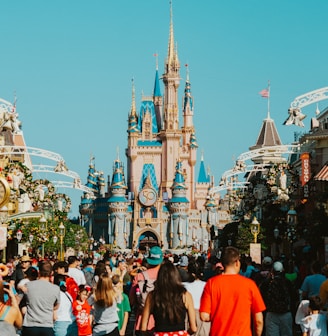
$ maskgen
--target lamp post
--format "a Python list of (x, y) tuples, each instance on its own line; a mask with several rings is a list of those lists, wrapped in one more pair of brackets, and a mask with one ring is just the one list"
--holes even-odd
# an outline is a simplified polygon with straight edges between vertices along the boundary
[(2, 244), (1, 244), (3, 248), (2, 258), (2, 262), (5, 263), (6, 263), (6, 256), (7, 238), (7, 224), (6, 224), (8, 217), (8, 210), (7, 206), (3, 206), (0, 210), (0, 224), (3, 230), (2, 232), (3, 236), (2, 238), (3, 240)]
[(93, 237), (90, 237), (90, 241), (89, 248), (91, 254), (93, 250), (94, 237), (93, 239)]
[(21, 230), (17, 230), (16, 237), (19, 244), (22, 238), (22, 234), (23, 235)]
[(297, 217), (297, 213), (293, 206), (291, 206), (287, 213), (287, 237), (290, 244), (290, 257), (292, 257), (293, 253), (293, 246), (294, 242), (296, 239), (296, 231)]
[(279, 244), (278, 240), (280, 231), (279, 230), (277, 226), (276, 226), (274, 230), (273, 229), (273, 233), (275, 241), (275, 255), (277, 255), (278, 256), (280, 251), (279, 250)]
[(55, 235), (54, 237), (53, 235), (54, 250), (53, 252), (57, 258), (57, 251), (56, 246), (58, 239), (59, 238)]
[(60, 260), (62, 261), (64, 260), (63, 249), (63, 241), (65, 234), (65, 227), (63, 223), (61, 222), (59, 226), (59, 230), (60, 244)]
[(43, 214), (39, 221), (40, 229), (42, 232), (42, 259), (44, 259), (44, 243), (45, 235), (47, 227), (47, 221)]
[(251, 233), (253, 234), (254, 240), (255, 245), (257, 242), (257, 237), (260, 231), (260, 224), (257, 219), (258, 218), (254, 217), (252, 222), (251, 223), (250, 227), (251, 229)]

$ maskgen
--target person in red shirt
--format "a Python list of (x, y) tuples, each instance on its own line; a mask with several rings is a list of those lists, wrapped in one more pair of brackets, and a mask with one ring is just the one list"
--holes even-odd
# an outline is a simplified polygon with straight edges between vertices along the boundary
[(84, 285), (80, 285), (80, 287), (78, 295), (76, 300), (74, 300), (72, 306), (73, 310), (73, 314), (76, 318), (76, 320), (78, 328), (78, 336), (91, 336), (92, 334), (92, 330), (91, 326), (92, 322), (92, 315), (90, 314), (91, 308), (91, 307), (87, 301), (87, 299), (89, 295), (89, 291), (87, 289)]
[(200, 309), (200, 316), (202, 321), (211, 321), (211, 325), (210, 336), (224, 336), (229, 335), (252, 336), (252, 325), (254, 326), (254, 336), (261, 336), (263, 328), (263, 312), (266, 308), (259, 290), (254, 281), (239, 274), (240, 268), (240, 255), (238, 249), (230, 246), (224, 250), (222, 258), (222, 263), (224, 267), (224, 272), (209, 279), (206, 284), (202, 295)]

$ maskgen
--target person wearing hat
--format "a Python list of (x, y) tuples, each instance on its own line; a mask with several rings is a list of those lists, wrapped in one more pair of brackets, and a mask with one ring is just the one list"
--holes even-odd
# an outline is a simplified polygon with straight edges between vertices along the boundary
[(293, 319), (291, 311), (292, 303), (292, 286), (289, 280), (286, 279), (284, 272), (284, 265), (279, 261), (273, 262), (271, 274), (260, 286), (260, 290), (266, 306), (265, 327), (266, 335), (276, 335), (293, 336)]
[(273, 262), (272, 258), (269, 256), (265, 256), (262, 261), (261, 268), (259, 272), (255, 273), (253, 279), (259, 287), (269, 276), (270, 276)]
[(178, 269), (181, 279), (182, 282), (187, 282), (189, 281), (189, 277), (188, 268), (189, 260), (187, 255), (182, 255), (178, 264)]
[[(141, 328), (141, 318), (143, 310), (145, 300), (147, 295), (157, 278), (158, 272), (163, 261), (163, 252), (159, 246), (154, 246), (150, 248), (148, 256), (146, 258), (147, 266), (147, 270), (139, 273), (134, 277), (130, 291), (129, 296), (131, 307), (135, 307), (136, 311), (135, 335), (141, 335), (140, 326)], [(150, 316), (147, 329), (150, 331), (154, 329), (155, 324), (153, 316)], [(138, 301), (143, 301), (138, 303), (137, 293), (142, 295)], [(145, 284), (148, 289), (144, 293)]]
[(17, 265), (15, 270), (12, 275), (9, 283), (17, 289), (17, 286), (19, 282), (25, 278), (25, 273), (31, 265), (31, 260), (29, 256), (27, 255), (23, 255), (21, 258), (20, 262)]

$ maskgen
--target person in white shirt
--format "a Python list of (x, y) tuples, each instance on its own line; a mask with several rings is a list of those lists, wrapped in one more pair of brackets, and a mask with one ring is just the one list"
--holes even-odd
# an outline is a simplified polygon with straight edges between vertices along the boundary
[(76, 282), (78, 286), (82, 285), (86, 285), (86, 281), (85, 276), (82, 270), (80, 269), (79, 268), (80, 262), (76, 256), (69, 256), (68, 259), (68, 265), (69, 263), (68, 270), (68, 276), (72, 277)]
[(72, 306), (73, 300), (71, 296), (66, 289), (66, 276), (61, 274), (57, 274), (54, 278), (54, 284), (60, 287), (60, 304), (58, 309), (54, 315), (54, 332), (55, 336), (60, 336), (64, 335), (77, 336), (78, 334), (78, 330), (75, 317), (73, 314)]
[(189, 282), (183, 282), (183, 284), (187, 290), (187, 291), (191, 293), (193, 300), (196, 313), (197, 331), (196, 336), (205, 336), (209, 335), (210, 327), (210, 322), (205, 322), (201, 321), (199, 313), (200, 304), (201, 298), (203, 291), (206, 282), (202, 280), (203, 278), (203, 270), (202, 265), (198, 262), (193, 259), (189, 261), (188, 266)]

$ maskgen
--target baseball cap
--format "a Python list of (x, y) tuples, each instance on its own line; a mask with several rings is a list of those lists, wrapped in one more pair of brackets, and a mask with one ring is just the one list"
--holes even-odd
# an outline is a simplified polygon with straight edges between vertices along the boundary
[(272, 258), (269, 256), (267, 256), (263, 258), (262, 263), (262, 264), (267, 265), (271, 265), (272, 263)]
[(276, 272), (282, 272), (284, 269), (283, 264), (281, 262), (277, 261), (273, 264), (273, 270)]
[(160, 247), (158, 246), (152, 246), (149, 251), (149, 255), (146, 259), (148, 264), (153, 265), (158, 265), (162, 263), (163, 259), (163, 253)]
[(183, 267), (187, 267), (188, 265), (188, 257), (185, 255), (183, 255), (180, 260), (180, 261), (179, 265)]

